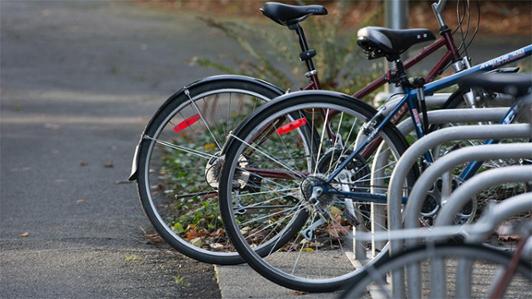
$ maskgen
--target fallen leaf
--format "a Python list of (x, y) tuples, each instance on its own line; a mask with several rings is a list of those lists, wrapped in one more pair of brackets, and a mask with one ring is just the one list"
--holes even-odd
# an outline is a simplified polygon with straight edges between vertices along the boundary
[(29, 236), (30, 235), (29, 232), (23, 232), (19, 234), (19, 237), (23, 237), (24, 238)]
[(76, 201), (78, 204), (84, 203), (86, 200), (86, 198), (82, 198), (84, 197), (81, 198)]
[(113, 162), (112, 160), (108, 160), (104, 162), (104, 167), (107, 168), (113, 168), (114, 166)]
[(80, 166), (83, 167), (88, 165), (88, 162), (83, 160), (80, 161)]
[(224, 245), (220, 243), (212, 243), (214, 244), (209, 244), (209, 247), (213, 248), (211, 249), (219, 250), (224, 248)]
[(211, 233), (210, 234), (211, 237), (221, 237), (225, 236), (225, 233), (223, 229), (221, 228), (218, 229)]
[(160, 235), (156, 233), (151, 233), (153, 234), (145, 234), (145, 238), (149, 241), (147, 242), (156, 245), (154, 244), (159, 244), (163, 242), (162, 236), (161, 238)]
[(350, 226), (346, 226), (341, 224), (341, 216), (337, 216), (335, 220), (331, 223), (329, 223), (326, 230), (329, 235), (334, 238), (339, 238), (342, 236), (346, 235), (351, 231), (351, 227)]
[(198, 238), (195, 238), (191, 240), (190, 241), (190, 242), (193, 246), (200, 247), (203, 245), (203, 242), (201, 237), (196, 237)]
[(290, 291), (291, 294), (297, 296), (301, 296), (306, 294), (305, 292), (299, 291)]
[(207, 235), (208, 233), (205, 229), (196, 230), (195, 226), (191, 227), (191, 225), (189, 225), (185, 234), (185, 238), (188, 240), (190, 240), (203, 237)]
[(124, 257), (124, 260), (127, 262), (135, 262), (143, 260), (141, 259), (143, 258), (139, 256), (134, 254), (129, 254)]
[(335, 219), (342, 215), (342, 211), (338, 208), (333, 206), (331, 206), (330, 211), (331, 217), (332, 215)]

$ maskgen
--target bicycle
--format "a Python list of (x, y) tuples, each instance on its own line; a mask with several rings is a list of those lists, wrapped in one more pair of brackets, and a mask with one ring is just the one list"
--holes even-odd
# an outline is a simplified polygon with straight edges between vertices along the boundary
[[(359, 35), (359, 43), (372, 58), (383, 57), (395, 63), (395, 81), (403, 87), (406, 95), (384, 115), (384, 110), (376, 111), (363, 102), (342, 94), (328, 91), (300, 91), (285, 95), (261, 106), (233, 132), (223, 152), (225, 159), (221, 174), (219, 191), (221, 214), (229, 237), (237, 250), (255, 270), (268, 279), (283, 286), (297, 290), (315, 292), (335, 290), (356, 276), (358, 268), (383, 256), (386, 251), (383, 244), (372, 243), (351, 250), (353, 234), (366, 230), (387, 230), (384, 225), (377, 229), (371, 226), (385, 221), (374, 221), (387, 216), (372, 213), (373, 206), (387, 204), (387, 195), (375, 191), (386, 189), (387, 181), (395, 163), (408, 145), (391, 122), (406, 103), (418, 137), (423, 137), (427, 129), (418, 112), (425, 95), (457, 83), (463, 77), (476, 73), (489, 71), (532, 54), (532, 44), (444, 78), (424, 84), (423, 80), (409, 81), (399, 56), (403, 47), (391, 47), (385, 43), (388, 32), (377, 28), (368, 28)], [(375, 150), (379, 146), (389, 153), (390, 159), (382, 164), (386, 176), (381, 178), (381, 185), (374, 185), (370, 175), (375, 159)], [(465, 181), (478, 171), (483, 162), (471, 162), (459, 176)], [(417, 175), (415, 166), (406, 179), (403, 202), (407, 202), (407, 194)], [(514, 103), (501, 123), (512, 123), (521, 107)], [(276, 242), (265, 257), (252, 250), (265, 242)], [(434, 160), (428, 151), (423, 162), (428, 165)], [(260, 213), (245, 213), (248, 207), (257, 212), (262, 205), (267, 206)], [(355, 139), (353, 133), (364, 132), (364, 137)], [(331, 264), (331, 258), (336, 261), (334, 270)], [(295, 225), (306, 223), (297, 230)], [(273, 204), (278, 209), (270, 209)], [(288, 238), (291, 242), (283, 243)]]
[[(199, 261), (218, 264), (237, 264), (243, 261), (234, 250), (226, 236), (219, 218), (217, 199), (218, 181), (221, 163), (221, 148), (228, 132), (234, 128), (238, 122), (251, 113), (259, 105), (285, 93), (282, 89), (264, 81), (249, 77), (232, 75), (220, 75), (206, 78), (186, 86), (177, 92), (164, 102), (146, 126), (135, 149), (130, 180), (137, 181), (139, 197), (144, 211), (157, 232), (165, 241), (180, 252)], [(307, 68), (306, 76), (309, 81), (304, 90), (320, 89), (319, 78), (312, 58), (317, 54), (309, 45), (300, 22), (312, 15), (323, 15), (328, 12), (322, 5), (294, 6), (275, 3), (266, 3), (262, 10), (265, 16), (295, 32), (301, 49), (300, 58)], [(446, 2), (439, 0), (435, 14), (441, 22), (440, 38), (404, 64), (406, 70), (444, 46), (447, 50), (425, 78), (427, 82), (431, 81), (450, 65), (458, 71), (468, 67), (469, 58), (460, 54), (460, 47), (455, 46), (451, 32), (439, 14)], [(392, 71), (387, 73), (356, 93), (355, 97), (362, 98), (392, 80)], [(464, 97), (464, 92), (456, 92), (445, 105), (451, 107)], [(427, 35), (426, 41), (434, 37), (428, 30), (399, 31), (400, 32), (422, 33)], [(407, 109), (397, 114), (399, 118)]]

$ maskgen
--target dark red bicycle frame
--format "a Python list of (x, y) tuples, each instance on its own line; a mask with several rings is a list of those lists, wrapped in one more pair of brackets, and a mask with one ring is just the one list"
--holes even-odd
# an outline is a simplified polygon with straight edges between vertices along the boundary
[[(404, 63), (404, 68), (407, 70), (442, 47), (446, 45), (447, 51), (433, 67), (425, 78), (425, 82), (430, 82), (437, 76), (441, 74), (449, 62), (459, 60), (460, 57), (453, 40), (452, 34), (448, 29), (440, 33), (442, 36), (428, 46), (424, 48), (412, 58), (408, 60)], [(361, 98), (369, 94), (386, 83), (390, 82), (391, 77), (391, 73), (389, 70), (384, 76), (373, 81), (353, 95), (356, 98)]]
[[(441, 37), (428, 46), (424, 48), (412, 58), (408, 59), (404, 64), (405, 71), (407, 70), (439, 49), (445, 46), (447, 50), (444, 54), (425, 77), (425, 82), (431, 82), (434, 78), (442, 73), (450, 62), (457, 61), (461, 59), (454, 42), (451, 30), (447, 28), (441, 28), (440, 33)], [(379, 88), (385, 84), (391, 82), (391, 71), (387, 71), (385, 75), (373, 81), (352, 96), (356, 98), (362, 98)], [(253, 172), (264, 177), (291, 179), (294, 176), (282, 170), (262, 169), (253, 169)], [(319, 89), (319, 80), (316, 72), (312, 72), (309, 77), (310, 81), (308, 85), (302, 89), (307, 90)], [(363, 155), (369, 154), (376, 150), (380, 142), (380, 137), (368, 145), (364, 150)], [(408, 109), (405, 104), (397, 114), (394, 120), (397, 121), (402, 118)], [(328, 134), (335, 135), (330, 128), (328, 128)]]

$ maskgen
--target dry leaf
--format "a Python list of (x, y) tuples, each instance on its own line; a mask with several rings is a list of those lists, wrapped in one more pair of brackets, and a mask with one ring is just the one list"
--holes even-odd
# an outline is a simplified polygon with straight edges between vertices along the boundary
[(113, 162), (112, 160), (108, 160), (104, 162), (104, 167), (107, 168), (113, 168), (114, 166)]
[(191, 244), (197, 247), (201, 247), (203, 244), (202, 238), (198, 237), (199, 238), (195, 238), (191, 240), (190, 241)]
[(145, 234), (145, 238), (147, 239), (148, 243), (154, 244), (159, 244), (163, 242), (162, 236), (161, 238), (160, 235), (156, 233), (151, 233), (153, 234)]
[(350, 226), (345, 226), (341, 224), (341, 217), (337, 216), (335, 221), (334, 221), (327, 226), (327, 232), (331, 237), (335, 238), (339, 238), (342, 236), (346, 235), (350, 232), (351, 228)]
[(214, 244), (209, 244), (209, 245), (212, 249), (219, 250), (224, 248), (224, 245), (220, 243), (212, 243)]
[(24, 238), (29, 236), (30, 235), (29, 232), (23, 232), (19, 234), (19, 237), (24, 237)]

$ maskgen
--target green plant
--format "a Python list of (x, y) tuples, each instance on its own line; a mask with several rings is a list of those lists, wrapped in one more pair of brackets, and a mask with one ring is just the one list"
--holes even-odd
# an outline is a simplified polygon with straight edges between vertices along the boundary
[(186, 280), (185, 277), (178, 275), (176, 275), (174, 279), (175, 283), (180, 286), (189, 286), (189, 284)]
[[(303, 78), (303, 74), (306, 70), (301, 63), (297, 63), (299, 50), (296, 34), (292, 31), (285, 30), (275, 27), (252, 25), (240, 22), (218, 20), (207, 17), (198, 17), (210, 27), (218, 29), (239, 45), (246, 57), (239, 55), (232, 58), (232, 63), (227, 63), (227, 60), (215, 60), (203, 57), (194, 57), (192, 61), (196, 65), (213, 68), (225, 73), (235, 73), (244, 74), (266, 80), (283, 87), (301, 86), (301, 83), (295, 84), (293, 78)], [(317, 51), (315, 62), (323, 89), (331, 89), (351, 93), (361, 88), (373, 80), (381, 73), (382, 62), (374, 63), (369, 70), (360, 68), (360, 61), (366, 59), (359, 50), (353, 37), (354, 30), (350, 28), (347, 36), (341, 28), (343, 21), (349, 11), (350, 1), (344, 0), (337, 2), (329, 16), (321, 17), (311, 17), (302, 24), (308, 37), (310, 46)], [(377, 7), (369, 11), (358, 27), (378, 23), (382, 13), (382, 6)], [(287, 70), (287, 65), (294, 66)]]

